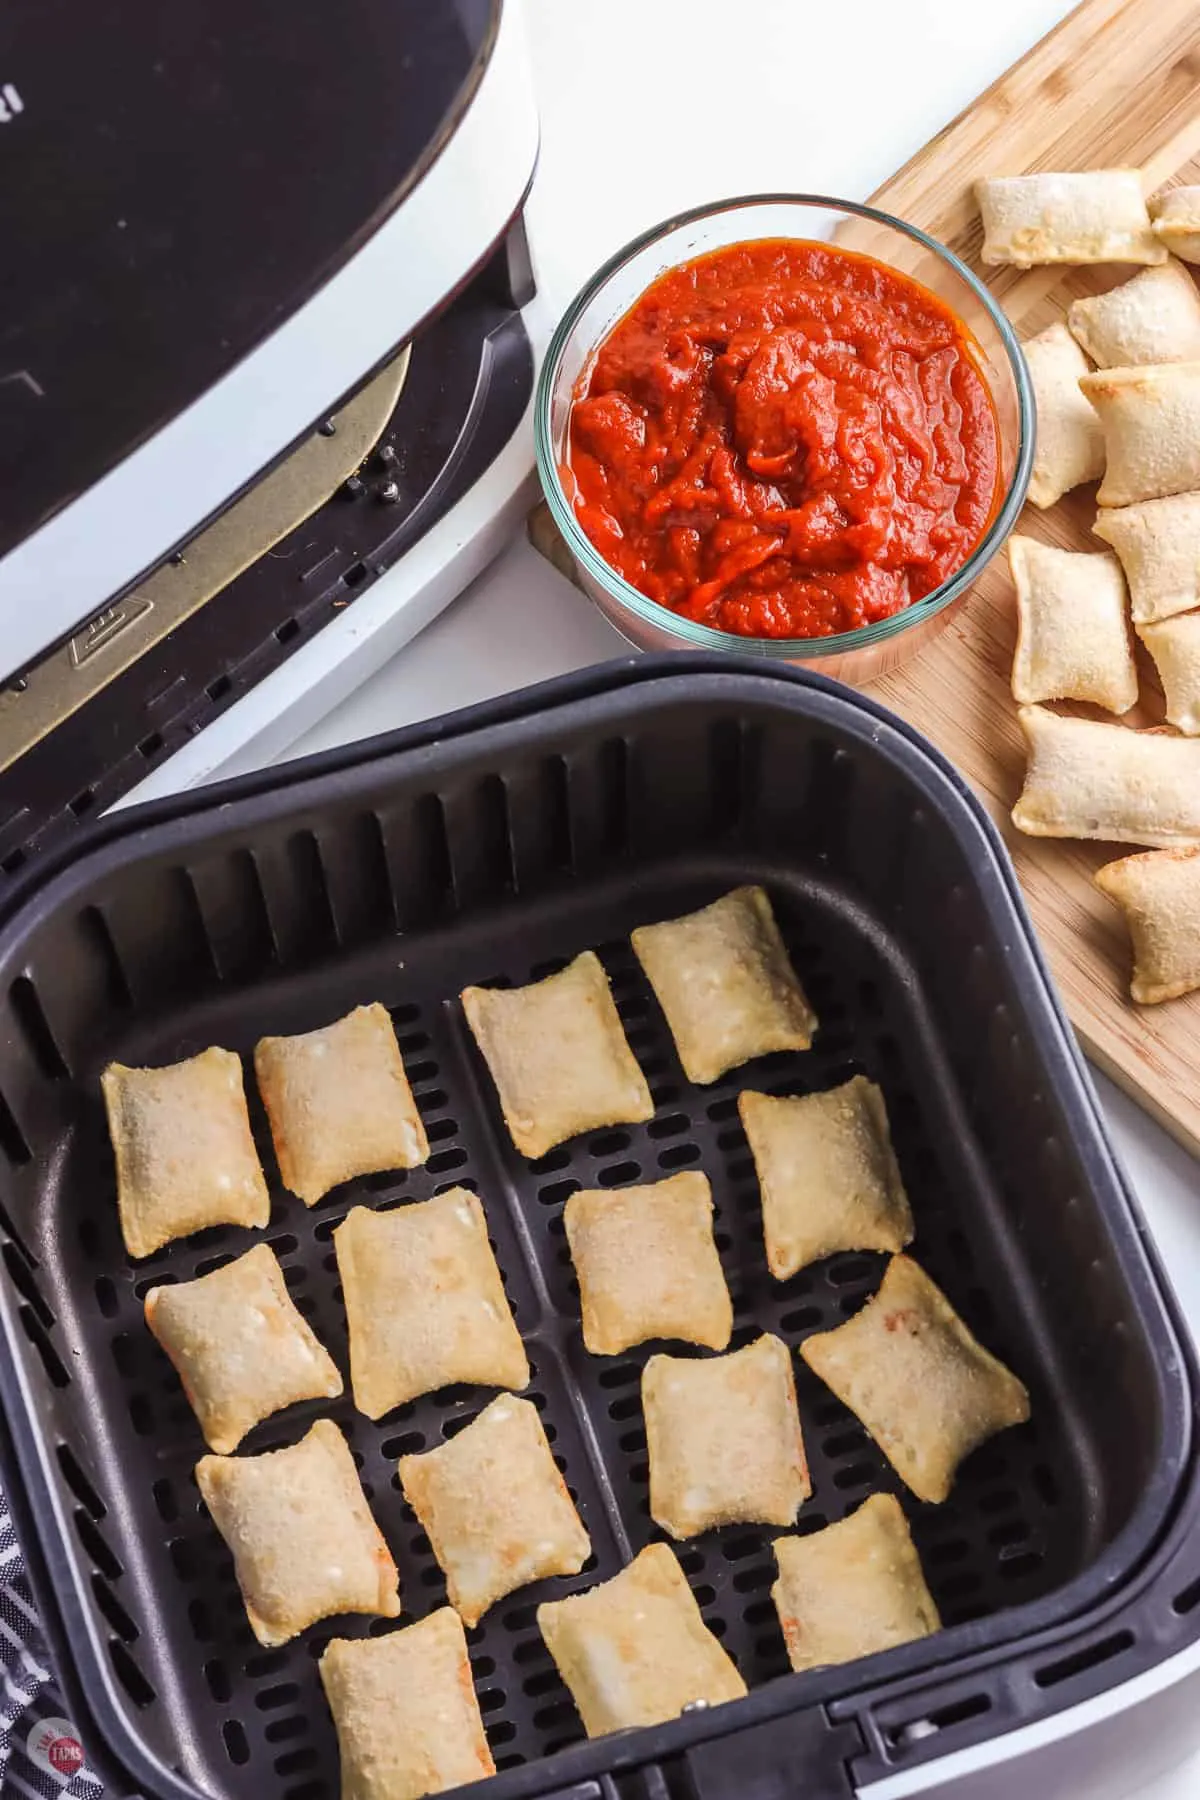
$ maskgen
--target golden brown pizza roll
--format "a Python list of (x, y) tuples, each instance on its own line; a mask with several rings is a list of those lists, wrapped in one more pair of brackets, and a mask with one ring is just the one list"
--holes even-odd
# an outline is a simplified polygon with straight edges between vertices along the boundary
[(1101, 370), (1080, 378), (1081, 390), (1098, 414), (1104, 434), (1106, 462), (1104, 477), (1096, 495), (1100, 507), (1117, 507), (1200, 488), (1200, 360)]
[(602, 963), (588, 950), (559, 972), (529, 986), (513, 989), (466, 988), (461, 996), (464, 1013), (497, 1088), (503, 1115), (516, 1149), (533, 1160), (573, 1136), (604, 1127), (645, 1121), (653, 1116), (654, 1106), (646, 1081), (627, 1043)]
[(1079, 388), (1080, 378), (1089, 372), (1089, 364), (1064, 323), (1058, 321), (1022, 345), (1034, 391), (1037, 419), (1037, 434), (1027, 499), (1042, 510), (1056, 503), (1066, 491), (1102, 477), (1105, 465), (1104, 433), (1096, 412)]
[(239, 1057), (225, 1049), (211, 1048), (183, 1062), (157, 1069), (132, 1068), (113, 1062), (103, 1072), (101, 1081), (116, 1164), (119, 1213), (125, 1245), (130, 1257), (143, 1258), (175, 1239), (222, 1223), (265, 1228), (270, 1216), (269, 1196), (251, 1133)]
[(1023, 1383), (979, 1344), (939, 1289), (910, 1256), (892, 1258), (878, 1292), (857, 1315), (835, 1330), (810, 1336), (800, 1347), (800, 1355), (863, 1424), (908, 1486), (921, 1499), (936, 1503), (947, 1498), (959, 1463), (994, 1433), (1029, 1418), (1029, 1398)]
[(415, 1800), (483, 1779), (495, 1772), (476, 1697), (462, 1623), (452, 1608), (442, 1607), (419, 1622), (377, 1638), (332, 1639), (320, 1659), (319, 1672), (337, 1731), (341, 1765), (341, 1800)]
[(733, 1662), (706, 1625), (674, 1553), (664, 1544), (651, 1544), (613, 1578), (581, 1594), (538, 1606), (536, 1622), (579, 1712), (589, 1739), (623, 1729), (666, 1722), (696, 1703), (713, 1705), (745, 1696), (747, 1689)]
[(1095, 534), (1113, 546), (1121, 561), (1130, 590), (1132, 619), (1137, 624), (1152, 622), (1200, 606), (1200, 494), (1187, 493), (1099, 511), (1093, 527)]
[(713, 1206), (708, 1178), (696, 1171), (685, 1171), (653, 1184), (623, 1189), (580, 1191), (568, 1198), (563, 1216), (566, 1234), (580, 1288), (584, 1343), (594, 1355), (615, 1355), (655, 1337), (679, 1339), (719, 1350), (727, 1347), (732, 1329), (732, 1305), (713, 1236)]
[(254, 1425), (295, 1402), (340, 1396), (344, 1385), (335, 1364), (290, 1299), (279, 1262), (270, 1247), (260, 1244), (230, 1263), (195, 1280), (152, 1288), (145, 1298), (146, 1323), (176, 1369), (210, 1449), (220, 1454), (231, 1454)]
[(1103, 368), (1200, 359), (1200, 293), (1184, 265), (1171, 259), (1160, 266), (1143, 270), (1130, 280), (1104, 294), (1075, 300), (1068, 310), (1068, 328), (1093, 362)]
[(1101, 867), (1095, 878), (1098, 887), (1122, 908), (1133, 947), (1132, 999), (1147, 1006), (1173, 999), (1200, 988), (1200, 849), (1157, 851), (1132, 855)]
[(885, 1104), (880, 1089), (861, 1075), (834, 1089), (806, 1096), (775, 1098), (746, 1090), (739, 1096), (738, 1109), (758, 1174), (768, 1267), (776, 1280), (786, 1280), (807, 1265), (841, 1250), (898, 1251), (911, 1241), (914, 1223), (891, 1141)]
[(477, 1196), (459, 1187), (428, 1200), (377, 1213), (354, 1207), (333, 1234), (348, 1320), (352, 1390), (357, 1408), (373, 1420), (421, 1395), (457, 1382), (520, 1389), (530, 1380), (528, 1363), (489, 1241), (486, 1217)]
[(1138, 678), (1128, 620), (1126, 586), (1119, 560), (1111, 553), (1079, 553), (1053, 547), (1016, 534), (1008, 540), (1008, 557), (1016, 592), (1018, 627), (1011, 683), (1014, 698), (1022, 704), (1064, 698), (1091, 703), (1118, 714), (1128, 711), (1138, 699)]
[(796, 1399), (790, 1352), (779, 1338), (765, 1334), (748, 1346), (719, 1358), (685, 1359), (659, 1353), (650, 1357), (643, 1374), (642, 1397), (649, 1461), (651, 1517), (675, 1538), (683, 1540), (714, 1526), (743, 1522), (790, 1525), (811, 1490)]
[(1164, 690), (1167, 721), (1187, 737), (1200, 736), (1200, 613), (1187, 613), (1144, 625), (1139, 630), (1139, 636), (1154, 660)]
[(320, 1029), (292, 1037), (263, 1037), (255, 1048), (255, 1068), (284, 1185), (311, 1207), (334, 1186), (358, 1176), (416, 1166), (428, 1159), (429, 1145), (406, 1075), (390, 1015), (381, 1004), (359, 1006), (342, 1019)]
[(550, 1577), (578, 1574), (592, 1551), (589, 1538), (556, 1464), (535, 1406), (528, 1401), (503, 1395), (487, 1405), (473, 1422), (435, 1450), (400, 1458), (399, 1474), (404, 1496), (424, 1529), (446, 1578), (450, 1602), (468, 1626), (474, 1626), (493, 1604), (522, 1586)]
[(710, 1084), (726, 1071), (770, 1052), (810, 1048), (817, 1021), (797, 978), (780, 935), (767, 893), (760, 887), (741, 887), (692, 915), (633, 930), (632, 945), (666, 1017), (687, 1079), (698, 1084)]
[(985, 233), (980, 259), (987, 265), (1011, 264), (1023, 268), (1044, 264), (1163, 263), (1167, 253), (1152, 232), (1139, 170), (1125, 168), (1079, 172), (1049, 172), (980, 179), (974, 184)]
[(924, 1637), (940, 1629), (940, 1617), (925, 1580), (904, 1512), (894, 1495), (873, 1494), (850, 1516), (808, 1536), (779, 1538), (772, 1543), (780, 1574), (771, 1591), (793, 1671), (849, 1662)]
[(1134, 731), (1118, 724), (1061, 716), (1043, 707), (1022, 707), (1018, 717), (1027, 740), (1029, 755), (1024, 787), (1011, 816), (1017, 828), (1032, 836), (1104, 840), (1167, 848), (1200, 844), (1200, 741), (1158, 730)]
[(1160, 243), (1172, 254), (1190, 263), (1200, 262), (1200, 185), (1182, 185), (1170, 189), (1152, 198), (1149, 204), (1153, 232)]
[(250, 1625), (258, 1641), (266, 1647), (280, 1646), (323, 1617), (354, 1612), (393, 1618), (400, 1614), (397, 1569), (367, 1504), (346, 1439), (334, 1422), (322, 1419), (295, 1445), (256, 1456), (204, 1456), (195, 1467), (196, 1480), (214, 1523), (231, 1550)]

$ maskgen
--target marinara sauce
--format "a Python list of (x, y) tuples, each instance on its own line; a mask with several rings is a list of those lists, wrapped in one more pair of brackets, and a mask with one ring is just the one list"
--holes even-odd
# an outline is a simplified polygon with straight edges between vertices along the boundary
[(889, 616), (929, 593), (963, 564), (990, 524), (1000, 498), (999, 435), (993, 406), (967, 329), (933, 294), (895, 270), (860, 254), (802, 240), (763, 240), (718, 250), (664, 273), (606, 338), (573, 405), (564, 482), (583, 530), (606, 561), (642, 594), (684, 616), (738, 635), (761, 638), (803, 638), (845, 632)]

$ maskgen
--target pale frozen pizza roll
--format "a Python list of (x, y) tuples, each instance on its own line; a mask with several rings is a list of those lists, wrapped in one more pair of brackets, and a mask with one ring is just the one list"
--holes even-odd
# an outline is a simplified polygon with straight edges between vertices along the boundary
[(1164, 191), (1150, 199), (1149, 206), (1153, 231), (1159, 242), (1171, 253), (1189, 263), (1200, 263), (1200, 185), (1182, 185)]
[(1104, 294), (1074, 300), (1067, 315), (1069, 329), (1091, 360), (1101, 368), (1200, 360), (1200, 293), (1186, 267), (1171, 259), (1160, 266), (1142, 270), (1130, 280)]
[(1044, 707), (1022, 707), (1018, 715), (1029, 751), (1024, 787), (1012, 814), (1014, 825), (1031, 836), (1106, 840), (1170, 849), (1200, 843), (1200, 740), (1158, 730), (1135, 731), (1118, 724), (1061, 716)]
[(380, 1003), (358, 1007), (335, 1023), (298, 1036), (262, 1038), (255, 1048), (255, 1066), (284, 1185), (311, 1207), (335, 1185), (361, 1175), (415, 1167), (428, 1159), (429, 1146), (403, 1064), (390, 1015)]
[(332, 1640), (320, 1657), (319, 1672), (337, 1732), (341, 1765), (341, 1800), (416, 1800), (483, 1779), (495, 1772), (476, 1697), (462, 1622), (452, 1608), (442, 1607), (418, 1622), (380, 1637)]
[(808, 1535), (777, 1538), (772, 1545), (780, 1574), (771, 1591), (793, 1671), (842, 1664), (924, 1637), (940, 1629), (940, 1617), (925, 1579), (903, 1510), (893, 1494), (871, 1494), (851, 1516)]
[(363, 1613), (390, 1618), (400, 1615), (397, 1569), (368, 1506), (350, 1450), (339, 1428), (329, 1420), (318, 1420), (297, 1444), (257, 1456), (206, 1456), (195, 1466), (196, 1481), (214, 1523), (231, 1550), (251, 1629), (265, 1647), (280, 1646), (320, 1619), (343, 1613)]
[(811, 1489), (797, 1405), (790, 1352), (779, 1338), (765, 1334), (743, 1349), (718, 1357), (699, 1359), (657, 1354), (648, 1359), (643, 1375), (642, 1394), (649, 1463), (651, 1517), (677, 1540), (686, 1539), (714, 1526), (743, 1522), (791, 1525)]
[(1124, 913), (1133, 948), (1132, 997), (1139, 1004), (1154, 1005), (1200, 989), (1200, 849), (1145, 852), (1120, 859), (1101, 868), (1094, 877), (1099, 888), (1118, 904)]
[(912, 1215), (892, 1144), (883, 1095), (877, 1085), (860, 1075), (834, 1089), (803, 1096), (778, 1098), (749, 1091), (740, 1093), (737, 1106), (758, 1174), (768, 1266), (775, 1279), (784, 1281), (809, 1264), (838, 1251), (900, 1251), (914, 1235)]
[(536, 1159), (567, 1139), (595, 1129), (648, 1120), (655, 1111), (649, 1088), (627, 1042), (603, 966), (593, 952), (586, 951), (559, 972), (531, 985), (512, 989), (469, 987), (460, 995), (464, 1013), (496, 1087), (504, 1119), (516, 1149), (529, 1159)]
[(1043, 264), (1162, 263), (1168, 253), (1153, 233), (1138, 169), (1121, 169), (1037, 173), (979, 179), (974, 187), (985, 229), (981, 260), (988, 265), (1010, 264), (1024, 268)]
[(1118, 507), (1100, 509), (1093, 526), (1095, 534), (1114, 548), (1121, 561), (1129, 587), (1132, 617), (1137, 626), (1200, 607), (1200, 493), (1186, 493)]
[(1200, 489), (1200, 361), (1100, 370), (1080, 378), (1081, 391), (1096, 410), (1104, 433), (1106, 465), (1096, 499), (1101, 507), (1115, 507)]
[(583, 1593), (539, 1606), (536, 1621), (562, 1678), (571, 1693), (589, 1739), (620, 1730), (661, 1723), (679, 1716), (690, 1704), (714, 1705), (745, 1696), (747, 1688), (731, 1658), (708, 1628), (671, 1548), (657, 1543), (644, 1548), (617, 1576)]
[(1118, 714), (1128, 711), (1138, 699), (1138, 680), (1128, 616), (1126, 587), (1121, 565), (1113, 553), (1072, 552), (1016, 534), (1008, 540), (1008, 557), (1016, 592), (1018, 628), (1011, 683), (1014, 699), (1023, 704), (1064, 698), (1091, 703)]
[(347, 1311), (352, 1389), (357, 1408), (372, 1420), (421, 1395), (458, 1382), (518, 1389), (529, 1383), (529, 1366), (491, 1246), (483, 1207), (474, 1193), (459, 1187), (428, 1200), (379, 1212), (356, 1206), (332, 1234)]
[(1105, 465), (1104, 434), (1098, 415), (1080, 389), (1080, 379), (1090, 371), (1088, 361), (1063, 322), (1058, 321), (1022, 345), (1034, 392), (1037, 420), (1036, 440), (1028, 496), (1031, 503), (1043, 510), (1055, 504), (1063, 494), (1080, 485), (1101, 478)]
[(468, 1626), (475, 1626), (492, 1605), (520, 1587), (548, 1577), (578, 1574), (591, 1552), (590, 1540), (556, 1464), (537, 1411), (531, 1402), (505, 1395), (491, 1402), (471, 1423), (433, 1451), (401, 1457), (398, 1467), (403, 1492), (430, 1540), (435, 1556), (446, 1576), (449, 1601)]
[(893, 1257), (877, 1293), (853, 1319), (830, 1331), (811, 1336), (800, 1345), (800, 1355), (863, 1424), (911, 1491), (926, 1502), (940, 1503), (948, 1497), (960, 1461), (992, 1435), (1029, 1418), (1029, 1395), (1020, 1380), (979, 1343), (936, 1285), (909, 1256)]
[(694, 1083), (709, 1084), (730, 1069), (772, 1052), (810, 1048), (817, 1021), (788, 957), (768, 896), (761, 887), (741, 887), (693, 914), (634, 930), (632, 945), (667, 1019), (686, 1077)]
[(1166, 702), (1166, 717), (1169, 723), (1186, 736), (1200, 736), (1200, 611), (1179, 615), (1140, 627), (1139, 635), (1153, 659), (1162, 684)]
[(176, 1369), (209, 1448), (220, 1454), (231, 1454), (251, 1428), (279, 1410), (300, 1401), (340, 1396), (344, 1385), (334, 1362), (290, 1299), (280, 1264), (270, 1246), (260, 1244), (230, 1263), (196, 1279), (152, 1288), (145, 1298), (145, 1322)]
[(713, 1234), (713, 1205), (708, 1178), (690, 1169), (653, 1184), (620, 1189), (584, 1190), (570, 1196), (564, 1210), (564, 1226), (580, 1289), (584, 1343), (591, 1354), (611, 1356), (654, 1338), (678, 1339), (722, 1351), (729, 1343), (734, 1312)]
[(175, 1239), (222, 1223), (261, 1228), (267, 1225), (270, 1212), (269, 1193), (252, 1137), (239, 1057), (223, 1048), (210, 1048), (187, 1060), (161, 1068), (133, 1068), (114, 1062), (103, 1071), (101, 1081), (116, 1165), (119, 1214), (125, 1246), (131, 1258), (144, 1258)]

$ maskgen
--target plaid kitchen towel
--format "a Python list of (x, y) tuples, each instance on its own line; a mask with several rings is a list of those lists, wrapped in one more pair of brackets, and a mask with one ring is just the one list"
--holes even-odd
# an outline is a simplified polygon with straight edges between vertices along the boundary
[(0, 1671), (3, 1691), (0, 1697), (0, 1800), (100, 1800), (101, 1784), (85, 1765), (82, 1746), (73, 1723), (69, 1720), (49, 1667), (41, 1626), (26, 1577), (21, 1551), (4, 1499), (0, 1491)]

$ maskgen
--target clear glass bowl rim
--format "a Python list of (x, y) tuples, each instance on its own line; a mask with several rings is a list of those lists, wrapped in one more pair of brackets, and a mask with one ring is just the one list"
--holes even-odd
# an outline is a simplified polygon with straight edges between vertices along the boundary
[[(688, 646), (780, 659), (821, 659), (880, 644), (942, 611), (969, 586), (1012, 529), (1025, 500), (1034, 455), (1035, 407), (1027, 365), (1011, 323), (985, 286), (953, 252), (919, 228), (868, 204), (808, 193), (766, 192), (717, 201), (684, 211), (647, 229), (614, 253), (582, 287), (564, 313), (551, 338), (539, 375), (534, 412), (535, 457), (542, 488), (557, 527), (581, 567), (619, 603), (656, 630), (672, 633)], [(947, 264), (970, 289), (994, 323), (1010, 364), (1017, 396), (1019, 442), (1016, 465), (1004, 499), (988, 531), (960, 569), (923, 599), (887, 618), (849, 632), (814, 638), (760, 639), (729, 633), (685, 618), (640, 593), (604, 561), (579, 526), (562, 490), (552, 443), (550, 411), (562, 355), (582, 313), (609, 279), (643, 250), (682, 226), (746, 208), (793, 205), (846, 213), (898, 231)]]

